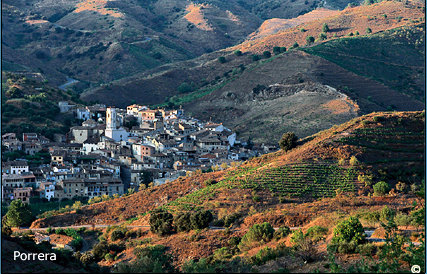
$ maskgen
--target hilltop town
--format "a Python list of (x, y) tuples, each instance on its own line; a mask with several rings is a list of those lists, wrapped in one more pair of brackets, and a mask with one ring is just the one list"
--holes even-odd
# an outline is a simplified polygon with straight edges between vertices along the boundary
[[(82, 125), (71, 127), (66, 135), (56, 134), (53, 141), (37, 133), (22, 133), (22, 140), (14, 133), (7, 133), (2, 136), (3, 145), (7, 152), (20, 151), (25, 157), (11, 160), (6, 158), (2, 165), (2, 178), (3, 202), (19, 199), (26, 203), (33, 197), (50, 200), (81, 198), (89, 199), (106, 195), (115, 197), (144, 188), (165, 183), (194, 172), (205, 172), (224, 169), (238, 161), (243, 160), (276, 150), (274, 146), (255, 145), (250, 142), (243, 142), (237, 139), (237, 135), (220, 123), (209, 122), (204, 123), (192, 117), (186, 116), (183, 109), (172, 110), (156, 109), (134, 104), (122, 109), (98, 104), (84, 107), (80, 107), (64, 102), (58, 102), (61, 113), (72, 112)], [(32, 160), (38, 155), (48, 156), (44, 164)]]

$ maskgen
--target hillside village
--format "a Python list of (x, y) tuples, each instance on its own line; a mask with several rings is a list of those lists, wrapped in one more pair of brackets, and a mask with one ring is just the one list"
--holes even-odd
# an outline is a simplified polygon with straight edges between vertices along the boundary
[(82, 122), (80, 126), (71, 127), (66, 135), (56, 134), (53, 141), (39, 134), (33, 133), (24, 133), (21, 140), (15, 133), (7, 133), (2, 136), (3, 146), (9, 151), (21, 151), (28, 155), (34, 155), (38, 153), (49, 153), (51, 163), (36, 165), (23, 159), (9, 161), (5, 160), (2, 164), (2, 202), (8, 202), (17, 198), (28, 204), (32, 196), (49, 200), (57, 200), (79, 198), (92, 198), (106, 195), (116, 197), (146, 187), (165, 183), (194, 172), (204, 172), (223, 169), (236, 162), (276, 150), (273, 146), (260, 146), (238, 140), (236, 134), (219, 123), (210, 122), (204, 123), (192, 117), (186, 116), (183, 109), (172, 110), (156, 109), (134, 104), (122, 109), (98, 104), (85, 107), (81, 107), (60, 101), (59, 106), (62, 113), (73, 112), (76, 119)]

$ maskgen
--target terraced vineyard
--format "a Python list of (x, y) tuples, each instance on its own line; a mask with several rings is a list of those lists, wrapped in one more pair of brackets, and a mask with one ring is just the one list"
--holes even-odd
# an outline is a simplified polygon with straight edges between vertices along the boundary
[(340, 167), (330, 162), (309, 162), (305, 163), (287, 165), (279, 167), (262, 169), (247, 167), (239, 167), (228, 172), (228, 176), (223, 180), (214, 185), (209, 186), (193, 192), (170, 203), (167, 206), (170, 211), (181, 210), (193, 210), (203, 206), (204, 203), (215, 198), (221, 189), (250, 189), (257, 192), (267, 190), (278, 196), (295, 197), (306, 198), (310, 199), (322, 197), (332, 197), (336, 195), (336, 190), (347, 192), (355, 192), (358, 186), (357, 177), (359, 174), (356, 167)]
[(362, 147), (368, 150), (382, 151), (388, 153), (405, 153), (407, 160), (422, 161), (423, 159), (422, 155), (424, 150), (425, 131), (421, 128), (416, 129), (413, 131), (408, 131), (407, 128), (401, 127), (394, 128), (360, 128), (353, 131), (351, 135), (338, 139), (337, 141), (345, 144)]
[(331, 163), (303, 163), (299, 164), (288, 165), (276, 168), (271, 168), (267, 170), (262, 170), (262, 173), (257, 173), (244, 179), (240, 187), (243, 188), (248, 188), (256, 190), (269, 190), (273, 193), (283, 196), (298, 197), (309, 197), (313, 198), (324, 197), (333, 197), (338, 189), (344, 192), (354, 192), (356, 189), (357, 177), (358, 173), (356, 168), (352, 167), (347, 168), (343, 167), (339, 167)]

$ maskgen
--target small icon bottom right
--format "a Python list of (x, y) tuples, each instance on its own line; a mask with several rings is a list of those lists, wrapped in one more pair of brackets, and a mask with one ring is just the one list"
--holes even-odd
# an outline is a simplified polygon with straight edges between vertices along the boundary
[(421, 267), (418, 265), (413, 265), (411, 268), (411, 272), (414, 273), (420, 273), (421, 271)]

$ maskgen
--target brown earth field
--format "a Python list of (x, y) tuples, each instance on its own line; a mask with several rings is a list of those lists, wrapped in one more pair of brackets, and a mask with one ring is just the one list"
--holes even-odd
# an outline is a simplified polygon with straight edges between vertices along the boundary
[[(217, 89), (210, 94), (184, 105), (185, 109), (196, 117), (206, 120), (211, 118), (215, 121), (221, 121), (227, 126), (237, 131), (240, 137), (246, 138), (250, 137), (257, 142), (276, 143), (281, 134), (288, 131), (293, 131), (299, 136), (304, 137), (330, 127), (335, 124), (339, 124), (359, 115), (377, 110), (385, 110), (388, 105), (395, 105), (398, 110), (420, 110), (424, 108), (423, 103), (373, 80), (358, 75), (322, 58), (306, 54), (299, 51), (291, 51), (283, 55), (278, 56), (270, 62), (245, 71), (222, 87)], [(255, 90), (261, 85), (261, 90)]]
[(306, 36), (312, 36), (317, 39), (322, 30), (323, 23), (326, 23), (330, 29), (327, 33), (327, 39), (333, 39), (348, 36), (349, 33), (355, 33), (366, 34), (367, 28), (371, 28), (373, 33), (386, 30), (413, 24), (413, 20), (423, 22), (425, 16), (421, 8), (425, 5), (421, 2), (417, 1), (410, 1), (406, 4), (402, 2), (388, 1), (381, 2), (367, 6), (364, 5), (345, 9), (337, 13), (332, 12), (317, 12), (316, 16), (310, 16), (306, 13), (307, 19), (303, 18), (288, 29), (289, 21), (283, 21), (284, 30), (276, 33), (265, 36), (271, 32), (272, 27), (279, 28), (273, 24), (269, 25), (265, 23), (254, 33), (248, 37), (254, 36), (251, 39), (231, 48), (231, 50), (241, 49), (244, 52), (248, 52), (261, 54), (266, 50), (272, 51), (274, 46), (286, 47), (289, 48), (296, 42), (300, 45), (306, 45)]

